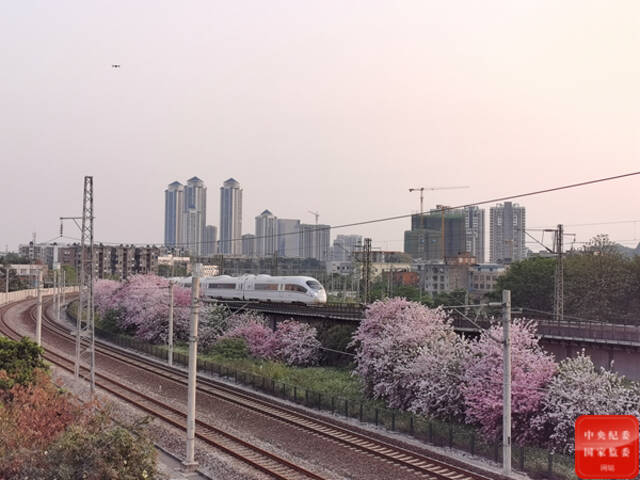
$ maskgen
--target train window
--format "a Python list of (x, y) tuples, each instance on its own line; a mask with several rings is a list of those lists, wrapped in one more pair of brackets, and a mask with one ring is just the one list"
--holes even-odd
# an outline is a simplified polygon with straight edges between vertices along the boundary
[(319, 282), (312, 280), (310, 280), (305, 283), (312, 289), (315, 290), (321, 290), (322, 288), (321, 284)]
[(214, 289), (235, 289), (236, 287), (235, 283), (210, 283), (207, 288)]
[(308, 291), (307, 290), (304, 286), (293, 284), (285, 284), (285, 290), (305, 293)]
[(274, 291), (278, 289), (278, 285), (276, 284), (262, 284), (256, 283), (254, 289), (257, 290), (274, 290)]

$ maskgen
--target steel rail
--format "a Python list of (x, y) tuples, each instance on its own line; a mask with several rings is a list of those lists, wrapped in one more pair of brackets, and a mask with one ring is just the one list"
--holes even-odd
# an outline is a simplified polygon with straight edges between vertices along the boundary
[[(461, 480), (489, 480), (489, 477), (459, 467), (380, 440), (371, 436), (307, 415), (255, 394), (251, 394), (218, 381), (199, 375), (198, 380), (198, 391), (218, 399), (250, 410), (254, 412), (291, 425), (297, 428), (342, 444), (349, 448), (380, 458), (385, 461), (416, 472), (429, 475), (433, 479), (450, 480), (454, 478)], [(116, 360), (172, 381), (181, 385), (186, 385), (186, 373), (182, 370), (173, 368), (142, 356), (111, 345), (103, 341), (98, 341), (98, 352)], [(55, 323), (49, 328), (56, 328), (63, 335), (67, 334), (64, 327)]]
[[(302, 480), (306, 479), (325, 480), (325, 478), (287, 460), (202, 421), (197, 420), (196, 436), (208, 444), (230, 455), (279, 480)], [(173, 426), (186, 431), (186, 414), (175, 408), (122, 383), (110, 376), (97, 372), (96, 377), (98, 386), (104, 390), (161, 420)], [(44, 357), (48, 361), (72, 373), (74, 372), (74, 362), (64, 355), (50, 351), (46, 351)], [(0, 312), (0, 330), (11, 338), (17, 340), (22, 336), (4, 320), (4, 314), (8, 308), (3, 308)], [(35, 316), (35, 304), (23, 315), (29, 315), (33, 321)], [(88, 371), (88, 367), (82, 366), (83, 371)]]

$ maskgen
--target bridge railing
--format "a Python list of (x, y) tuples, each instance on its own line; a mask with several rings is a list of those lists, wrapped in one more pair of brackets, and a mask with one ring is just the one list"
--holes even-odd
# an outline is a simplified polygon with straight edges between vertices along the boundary
[[(640, 325), (623, 324), (595, 321), (569, 316), (562, 321), (551, 318), (540, 318), (539, 316), (534, 318), (528, 317), (537, 323), (537, 332), (542, 338), (553, 339), (618, 344), (622, 345), (627, 344), (640, 345)], [(457, 330), (466, 331), (478, 331), (478, 328), (462, 317), (453, 314), (453, 325)], [(494, 320), (484, 318), (474, 320), (476, 324), (485, 329), (500, 322), (499, 317)]]

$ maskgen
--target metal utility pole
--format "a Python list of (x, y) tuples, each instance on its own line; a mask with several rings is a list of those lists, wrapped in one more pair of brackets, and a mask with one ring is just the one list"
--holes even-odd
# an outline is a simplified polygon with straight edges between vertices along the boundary
[(53, 287), (53, 302), (54, 314), (57, 314), (58, 308), (58, 292), (59, 294), (57, 283), (57, 273), (54, 265), (54, 269), (52, 273)]
[(554, 319), (557, 323), (563, 321), (564, 292), (563, 281), (563, 265), (564, 261), (563, 256), (563, 239), (564, 233), (562, 224), (559, 224), (555, 233), (554, 246), (556, 254), (555, 284), (554, 307)]
[(64, 307), (66, 294), (65, 288), (66, 290), (66, 272), (63, 267), (62, 272), (62, 304)]
[(173, 342), (174, 310), (174, 286), (173, 281), (169, 281), (169, 320), (168, 343), (168, 365), (171, 366), (173, 365), (173, 352), (174, 346)]
[(11, 269), (9, 264), (6, 264), (5, 269), (5, 303), (8, 303), (9, 299), (9, 281), (10, 271)]
[(191, 319), (189, 343), (188, 395), (187, 408), (187, 427), (186, 458), (183, 464), (185, 470), (192, 472), (197, 468), (198, 463), (194, 460), (195, 446), (195, 415), (196, 397), (197, 353), (198, 329), (200, 302), (199, 296), (200, 294), (200, 278), (201, 264), (194, 264), (192, 280), (191, 311)]
[(441, 256), (443, 260), (443, 263), (446, 263), (446, 258), (445, 237), (445, 208), (447, 207), (441, 206)]
[(35, 332), (36, 342), (40, 347), (41, 343), (42, 317), (42, 271), (40, 271), (36, 279), (37, 283), (37, 309), (36, 330)]
[(364, 255), (363, 264), (363, 295), (364, 303), (368, 305), (370, 298), (370, 291), (371, 269), (371, 238), (365, 238), (364, 242), (363, 257)]
[(479, 325), (476, 321), (468, 316), (462, 309), (472, 308), (474, 309), (486, 307), (501, 307), (502, 311), (502, 318), (503, 334), (502, 338), (495, 336), (490, 332), (486, 332), (488, 337), (493, 341), (502, 346), (503, 354), (503, 469), (503, 475), (509, 478), (512, 470), (511, 465), (512, 444), (511, 439), (511, 412), (512, 408), (511, 375), (511, 336), (510, 332), (511, 320), (511, 290), (502, 290), (502, 302), (491, 302), (483, 304), (468, 304), (448, 307), (455, 311), (479, 330), (482, 331), (483, 327)]
[(62, 271), (58, 269), (55, 273), (56, 273), (57, 296), (57, 302), (56, 317), (58, 322), (62, 321), (61, 320), (62, 298), (62, 290), (63, 292), (62, 283)]
[(504, 372), (503, 389), (503, 474), (508, 477), (511, 473), (511, 402), (511, 343), (510, 334), (511, 312), (511, 294), (510, 290), (503, 290), (502, 300), (503, 306), (503, 368)]
[[(83, 207), (81, 222), (81, 231), (79, 295), (78, 310), (76, 326), (76, 338), (75, 379), (79, 378), (81, 347), (82, 324), (84, 320), (89, 337), (90, 351), (90, 383), (91, 393), (95, 394), (95, 338), (93, 306), (94, 248), (93, 249), (94, 233), (93, 176), (84, 176)], [(76, 220), (76, 216), (70, 218)]]

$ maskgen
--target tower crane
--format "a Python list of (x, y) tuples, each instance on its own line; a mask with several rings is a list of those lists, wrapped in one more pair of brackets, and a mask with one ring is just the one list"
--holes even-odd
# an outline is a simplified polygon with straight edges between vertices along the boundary
[(317, 226), (318, 224), (319, 212), (315, 212), (310, 210), (307, 212), (315, 216), (315, 225)]
[(409, 192), (420, 191), (420, 215), (422, 216), (424, 211), (423, 207), (424, 195), (424, 190), (432, 191), (439, 190), (443, 190), (460, 189), (471, 188), (468, 186), (452, 186), (448, 187), (423, 187), (409, 188)]

